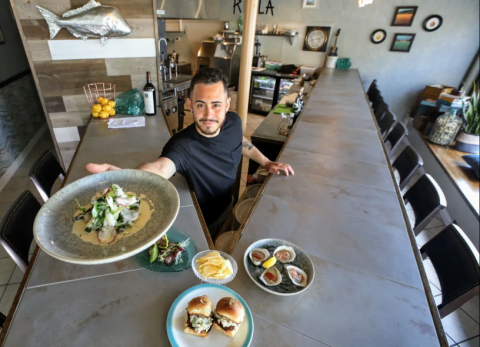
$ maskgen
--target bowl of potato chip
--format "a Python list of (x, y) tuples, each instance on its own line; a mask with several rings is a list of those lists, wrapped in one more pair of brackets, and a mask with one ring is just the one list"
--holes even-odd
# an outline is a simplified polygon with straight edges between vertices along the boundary
[(216, 284), (220, 284), (220, 285), (228, 283), (233, 280), (238, 270), (237, 264), (233, 257), (226, 253), (219, 251), (206, 250), (196, 254), (192, 261), (192, 268), (196, 276), (201, 280), (207, 283)]

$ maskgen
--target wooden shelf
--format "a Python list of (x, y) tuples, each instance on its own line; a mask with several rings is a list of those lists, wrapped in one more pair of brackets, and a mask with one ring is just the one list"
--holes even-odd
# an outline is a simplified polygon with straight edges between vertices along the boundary
[(278, 34), (269, 33), (265, 34), (256, 33), (255, 35), (258, 36), (265, 36), (282, 37), (286, 37), (290, 39), (290, 44), (293, 45), (294, 40), (298, 33), (297, 33), (294, 35)]

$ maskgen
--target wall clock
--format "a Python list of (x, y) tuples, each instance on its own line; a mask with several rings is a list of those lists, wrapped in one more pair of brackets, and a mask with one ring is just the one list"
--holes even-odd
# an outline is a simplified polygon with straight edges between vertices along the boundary
[(443, 20), (441, 16), (437, 15), (433, 15), (426, 18), (423, 24), (423, 28), (426, 32), (427, 31), (431, 32), (436, 30), (439, 29), (443, 22)]
[(305, 51), (326, 52), (327, 44), (330, 32), (331, 27), (314, 27), (308, 26), (306, 32), (303, 48), (304, 52)]

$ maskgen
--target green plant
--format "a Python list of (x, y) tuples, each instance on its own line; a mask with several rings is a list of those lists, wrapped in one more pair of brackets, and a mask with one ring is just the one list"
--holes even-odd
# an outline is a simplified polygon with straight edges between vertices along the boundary
[(463, 110), (465, 121), (464, 129), (467, 134), (480, 135), (480, 120), (479, 109), (480, 93), (476, 86), (475, 82), (472, 82), (473, 86), (472, 96), (467, 103), (464, 98), (463, 103)]

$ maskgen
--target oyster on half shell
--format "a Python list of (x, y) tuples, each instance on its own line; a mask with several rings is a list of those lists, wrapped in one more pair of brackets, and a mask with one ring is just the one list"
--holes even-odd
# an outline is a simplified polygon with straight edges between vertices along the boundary
[(308, 277), (306, 273), (301, 269), (295, 266), (291, 265), (286, 265), (285, 268), (288, 275), (292, 282), (296, 285), (302, 287), (306, 287), (308, 279)]
[(282, 282), (282, 276), (279, 270), (276, 267), (272, 267), (268, 269), (260, 276), (260, 278), (265, 285), (270, 286), (275, 286)]
[(270, 253), (267, 249), (261, 248), (257, 248), (252, 250), (251, 250), (249, 254), (250, 259), (254, 265), (259, 266), (264, 262), (270, 257)]
[(296, 254), (293, 248), (292, 247), (284, 246), (280, 246), (275, 249), (274, 254), (274, 255), (277, 259), (279, 261), (283, 263), (288, 263), (293, 262), (296, 256)]

